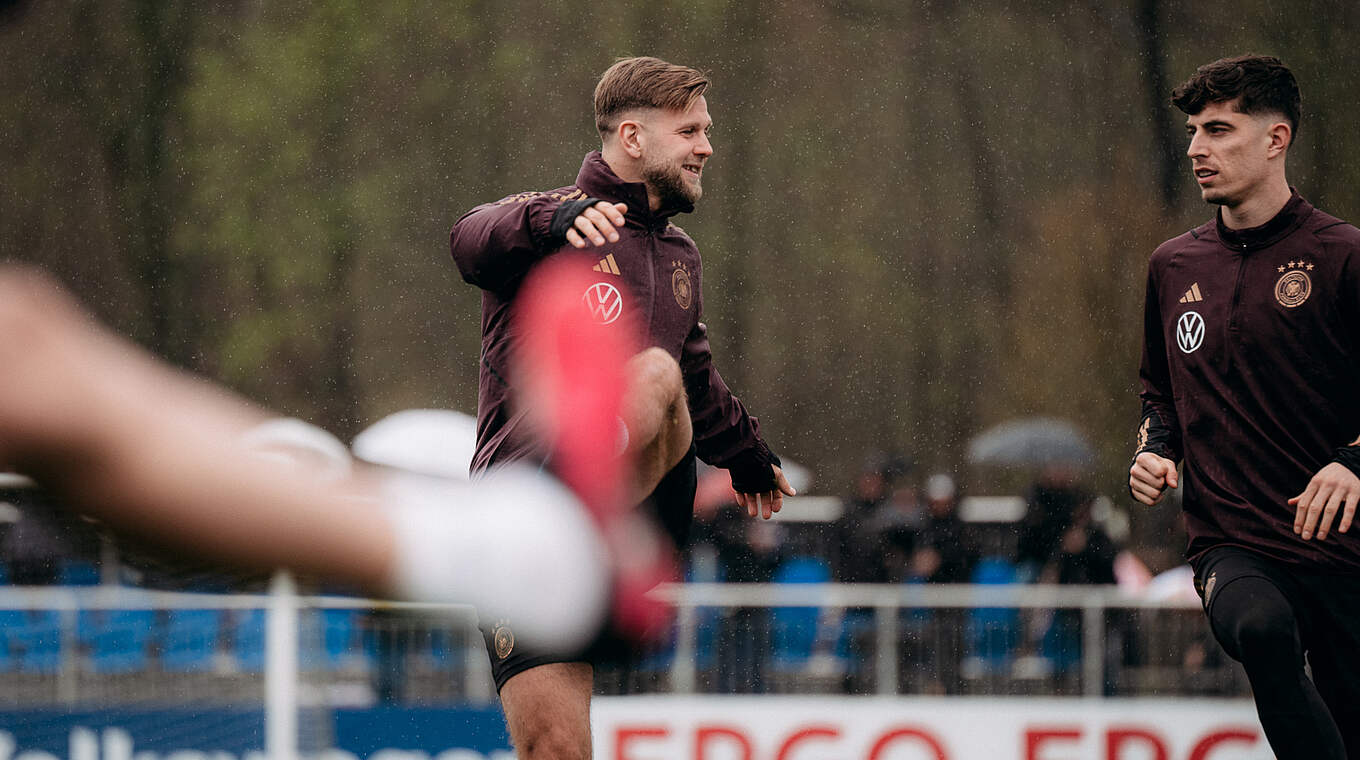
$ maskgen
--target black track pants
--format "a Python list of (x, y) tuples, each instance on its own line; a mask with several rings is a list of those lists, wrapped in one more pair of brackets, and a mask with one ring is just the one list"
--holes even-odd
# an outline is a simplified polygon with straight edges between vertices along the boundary
[[(1196, 579), (1214, 635), (1227, 653), (1242, 664), (1249, 679), (1264, 732), (1278, 760), (1360, 760), (1360, 634), (1360, 578), (1302, 573), (1241, 548), (1224, 546), (1210, 550), (1195, 561)], [(1305, 669), (1305, 662), (1311, 667), (1312, 678)]]

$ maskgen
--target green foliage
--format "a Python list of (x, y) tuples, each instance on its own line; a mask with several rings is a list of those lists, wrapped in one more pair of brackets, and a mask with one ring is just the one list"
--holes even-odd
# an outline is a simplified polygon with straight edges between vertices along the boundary
[[(699, 211), (680, 221), (705, 251), (706, 312), (723, 374), (759, 415), (780, 451), (816, 467), (822, 490), (844, 489), (867, 449), (899, 449), (932, 468), (956, 468), (968, 437), (1005, 417), (1043, 413), (1073, 418), (1098, 440), (1103, 458), (1093, 486), (1120, 495), (1134, 424), (1143, 268), (1152, 247), (1209, 215), (1195, 199), (1163, 209), (1136, 4), (1106, 0), (1086, 4), (859, 0), (800, 4), (729, 0), (600, 7), (508, 0), (218, 4), (122, 1), (32, 5), (0, 25), (0, 258), (36, 261), (56, 271), (119, 328), (177, 362), (216, 375), (265, 403), (345, 433), (399, 407), (475, 405), (479, 295), (461, 282), (447, 257), (447, 228), (468, 207), (513, 192), (571, 182), (582, 154), (597, 144), (588, 108), (595, 78), (616, 56), (649, 53), (709, 69), (716, 150)], [(1317, 12), (1286, 11), (1263, 1), (1236, 4), (1233, 15), (1205, 16), (1193, 6), (1162, 4), (1160, 39), (1173, 81), (1220, 53), (1248, 50), (1281, 54), (1300, 74), (1308, 107), (1290, 173), (1303, 193), (1343, 218), (1360, 215), (1351, 80), (1335, 67), (1357, 9), (1316, 2)]]

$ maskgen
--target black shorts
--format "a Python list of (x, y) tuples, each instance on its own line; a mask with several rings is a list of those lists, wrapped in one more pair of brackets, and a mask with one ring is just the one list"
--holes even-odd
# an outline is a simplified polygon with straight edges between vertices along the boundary
[(1224, 588), (1241, 579), (1252, 577), (1264, 579), (1277, 587), (1286, 598), (1292, 599), (1298, 596), (1294, 580), (1289, 569), (1270, 559), (1246, 549), (1228, 545), (1221, 545), (1210, 548), (1190, 560), (1194, 573), (1194, 585), (1206, 613), (1211, 619), (1215, 602)]
[[(534, 667), (552, 663), (585, 661), (596, 665), (620, 655), (618, 642), (598, 640), (586, 653), (554, 654), (528, 649), (515, 643), (511, 620), (482, 621), (481, 627), (498, 693), (509, 678)], [(678, 550), (686, 546), (692, 521), (697, 482), (696, 450), (692, 447), (679, 464), (666, 474), (641, 507), (649, 511)]]

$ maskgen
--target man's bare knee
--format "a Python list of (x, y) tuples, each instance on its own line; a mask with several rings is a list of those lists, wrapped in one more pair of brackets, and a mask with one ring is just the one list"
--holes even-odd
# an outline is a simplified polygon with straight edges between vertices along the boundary
[[(632, 443), (634, 453), (650, 464), (643, 464), (645, 487), (681, 461), (688, 450), (693, 439), (682, 375), (678, 362), (662, 349), (653, 347), (634, 356), (630, 361), (631, 391), (625, 421), (634, 435)], [(659, 466), (660, 472), (651, 472)]]
[(643, 389), (651, 396), (659, 401), (673, 403), (683, 401), (684, 395), (683, 379), (678, 362), (662, 349), (654, 347), (640, 352), (629, 361), (629, 371), (636, 388)]
[(546, 726), (543, 730), (526, 737), (516, 743), (517, 756), (525, 760), (591, 760), (592, 752), (589, 739), (573, 727), (558, 724)]

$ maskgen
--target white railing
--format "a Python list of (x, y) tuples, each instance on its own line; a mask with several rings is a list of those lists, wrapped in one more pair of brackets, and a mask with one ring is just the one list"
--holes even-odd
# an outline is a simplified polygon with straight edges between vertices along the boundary
[(916, 584), (738, 584), (697, 583), (673, 585), (657, 591), (677, 607), (677, 646), (671, 678), (671, 689), (682, 694), (693, 692), (696, 681), (696, 610), (701, 607), (778, 607), (873, 608), (876, 618), (876, 693), (889, 696), (898, 693), (896, 662), (899, 645), (897, 614), (902, 609), (927, 608), (1010, 608), (1040, 610), (1067, 608), (1083, 610), (1082, 682), (1087, 696), (1099, 696), (1104, 682), (1103, 642), (1105, 638), (1105, 612), (1110, 609), (1199, 609), (1198, 603), (1192, 600), (1155, 600), (1129, 595), (1112, 586)]
[[(654, 591), (676, 606), (676, 631), (665, 689), (679, 694), (697, 691), (700, 608), (716, 608), (728, 611), (744, 608), (812, 607), (824, 610), (869, 609), (873, 616), (873, 692), (888, 695), (900, 693), (897, 665), (903, 641), (898, 614), (905, 609), (1014, 609), (1039, 611), (1061, 609), (1081, 610), (1081, 688), (1087, 696), (1099, 696), (1106, 679), (1104, 653), (1107, 613), (1112, 610), (1197, 610), (1194, 600), (1155, 601), (1125, 594), (1113, 587), (1030, 585), (738, 584), (675, 584)], [(55, 675), (58, 701), (74, 702), (77, 698), (76, 617), (81, 610), (153, 609), (273, 610), (272, 636), (267, 637), (266, 661), (296, 669), (296, 659), (276, 650), (277, 646), (296, 653), (300, 622), (294, 610), (347, 609), (414, 613), (397, 624), (463, 632), (468, 642), (477, 642), (475, 610), (462, 606), (386, 602), (339, 596), (296, 596), (295, 607), (267, 594), (204, 594), (156, 591), (114, 586), (87, 587), (0, 587), (0, 610), (44, 610), (61, 612), (62, 664)], [(465, 667), (459, 676), (470, 680), (487, 679), (486, 668)], [(467, 683), (461, 693), (491, 695), (489, 685)], [(428, 621), (408, 622), (423, 613), (429, 613)], [(293, 631), (293, 637), (279, 635), (285, 628)], [(477, 652), (471, 652), (467, 662), (479, 659)]]

